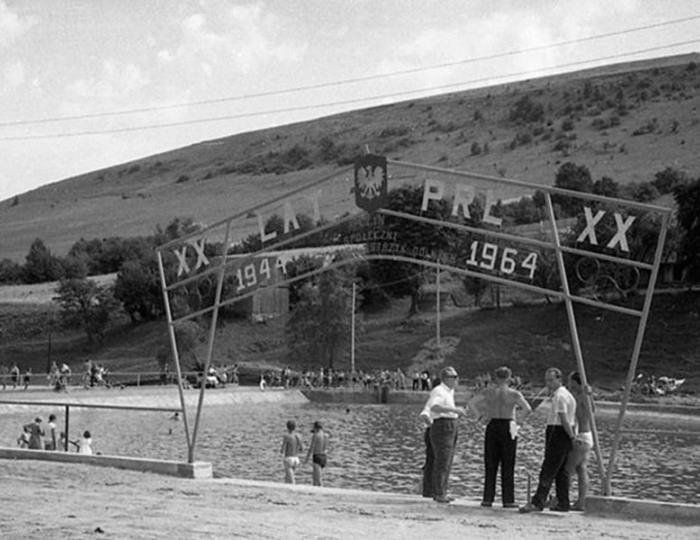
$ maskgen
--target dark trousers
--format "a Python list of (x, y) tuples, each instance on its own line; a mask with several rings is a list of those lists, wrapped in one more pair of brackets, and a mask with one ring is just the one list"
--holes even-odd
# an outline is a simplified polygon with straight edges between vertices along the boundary
[(569, 475), (566, 469), (566, 462), (572, 447), (572, 441), (562, 426), (554, 426), (548, 425), (546, 429), (546, 438), (545, 455), (540, 472), (538, 488), (531, 501), (533, 505), (542, 509), (546, 503), (552, 483), (555, 483), (558, 502), (559, 507), (568, 509), (570, 505), (569, 498)]
[(426, 452), (425, 457), (425, 461), (423, 469), (422, 497), (432, 498), (434, 495), (433, 485), (434, 463), (434, 454), (431, 443), (430, 436), (430, 427), (425, 429), (424, 440)]
[(514, 472), (516, 456), (517, 440), (512, 438), (510, 432), (510, 419), (492, 419), (486, 429), (484, 450), (485, 476), (483, 501), (493, 503), (495, 496), (497, 472), (500, 464), (501, 472), (501, 496), (503, 504), (515, 503), (514, 488)]
[(433, 478), (433, 496), (436, 498), (446, 497), (450, 472), (451, 470), (458, 433), (458, 420), (449, 418), (438, 418), (433, 423), (430, 429), (430, 440), (434, 455)]

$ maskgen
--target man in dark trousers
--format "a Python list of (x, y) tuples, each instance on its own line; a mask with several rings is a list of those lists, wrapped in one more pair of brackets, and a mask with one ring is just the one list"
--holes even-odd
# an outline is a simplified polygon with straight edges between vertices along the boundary
[(458, 432), (458, 416), (466, 416), (466, 410), (462, 407), (455, 407), (454, 394), (458, 376), (456, 370), (451, 367), (444, 367), (440, 373), (440, 383), (432, 390), (426, 407), (430, 412), (432, 423), (430, 429), (430, 441), (434, 456), (433, 473), (433, 499), (439, 503), (448, 503), (453, 500), (447, 496), (448, 483), (455, 450)]
[(575, 437), (574, 431), (576, 408), (576, 400), (563, 384), (561, 371), (556, 368), (549, 368), (545, 375), (545, 384), (552, 394), (548, 400), (549, 409), (547, 415), (545, 455), (540, 472), (537, 490), (530, 502), (520, 508), (521, 513), (537, 512), (542, 511), (546, 503), (552, 483), (555, 482), (558, 504), (549, 510), (568, 512), (570, 507), (569, 496), (569, 474), (566, 467), (567, 460)]
[(495, 370), (495, 384), (486, 388), (470, 402), (470, 407), (478, 410), (487, 424), (484, 449), (485, 476), (482, 506), (491, 507), (495, 498), (497, 473), (500, 464), (501, 472), (501, 499), (504, 508), (516, 508), (514, 489), (514, 474), (519, 426), (517, 422), (516, 408), (520, 408), (524, 413), (520, 422), (531, 412), (531, 408), (520, 391), (510, 388), (512, 373), (508, 367), (500, 367)]

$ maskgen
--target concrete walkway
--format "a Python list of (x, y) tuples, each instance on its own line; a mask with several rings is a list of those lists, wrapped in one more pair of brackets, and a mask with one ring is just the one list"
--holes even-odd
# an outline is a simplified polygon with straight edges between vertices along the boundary
[(514, 510), (480, 508), (475, 502), (460, 500), (445, 506), (416, 496), (235, 480), (191, 480), (134, 472), (91, 467), (86, 465), (22, 461), (0, 461), (0, 507), (2, 511), (1, 537), (5, 540), (112, 538), (185, 540), (245, 538), (254, 539), (361, 539), (401, 540), (441, 538), (520, 540), (613, 538), (621, 540), (666, 538), (680, 540), (700, 538), (700, 526), (593, 517), (575, 513), (561, 514), (551, 512), (523, 515)]

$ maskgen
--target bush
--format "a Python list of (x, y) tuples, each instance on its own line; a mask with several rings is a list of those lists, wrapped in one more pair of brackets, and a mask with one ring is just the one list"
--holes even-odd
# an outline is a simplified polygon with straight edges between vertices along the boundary
[(544, 108), (542, 104), (534, 101), (528, 96), (523, 96), (511, 107), (508, 119), (513, 122), (521, 122), (525, 123), (540, 122), (544, 121)]

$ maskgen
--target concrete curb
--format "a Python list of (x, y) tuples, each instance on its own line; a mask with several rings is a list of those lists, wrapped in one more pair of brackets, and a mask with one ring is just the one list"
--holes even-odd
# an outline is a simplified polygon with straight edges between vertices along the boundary
[(586, 507), (585, 514), (606, 517), (637, 519), (644, 521), (666, 522), (675, 524), (700, 525), (700, 505), (685, 504), (679, 503), (660, 502), (651, 500), (639, 500), (615, 497), (589, 496), (586, 500)]
[(213, 471), (212, 464), (207, 462), (199, 462), (189, 463), (118, 456), (98, 455), (86, 455), (74, 453), (21, 449), (0, 448), (0, 459), (17, 460), (35, 460), (85, 464), (159, 474), (184, 478), (199, 479), (213, 479)]

